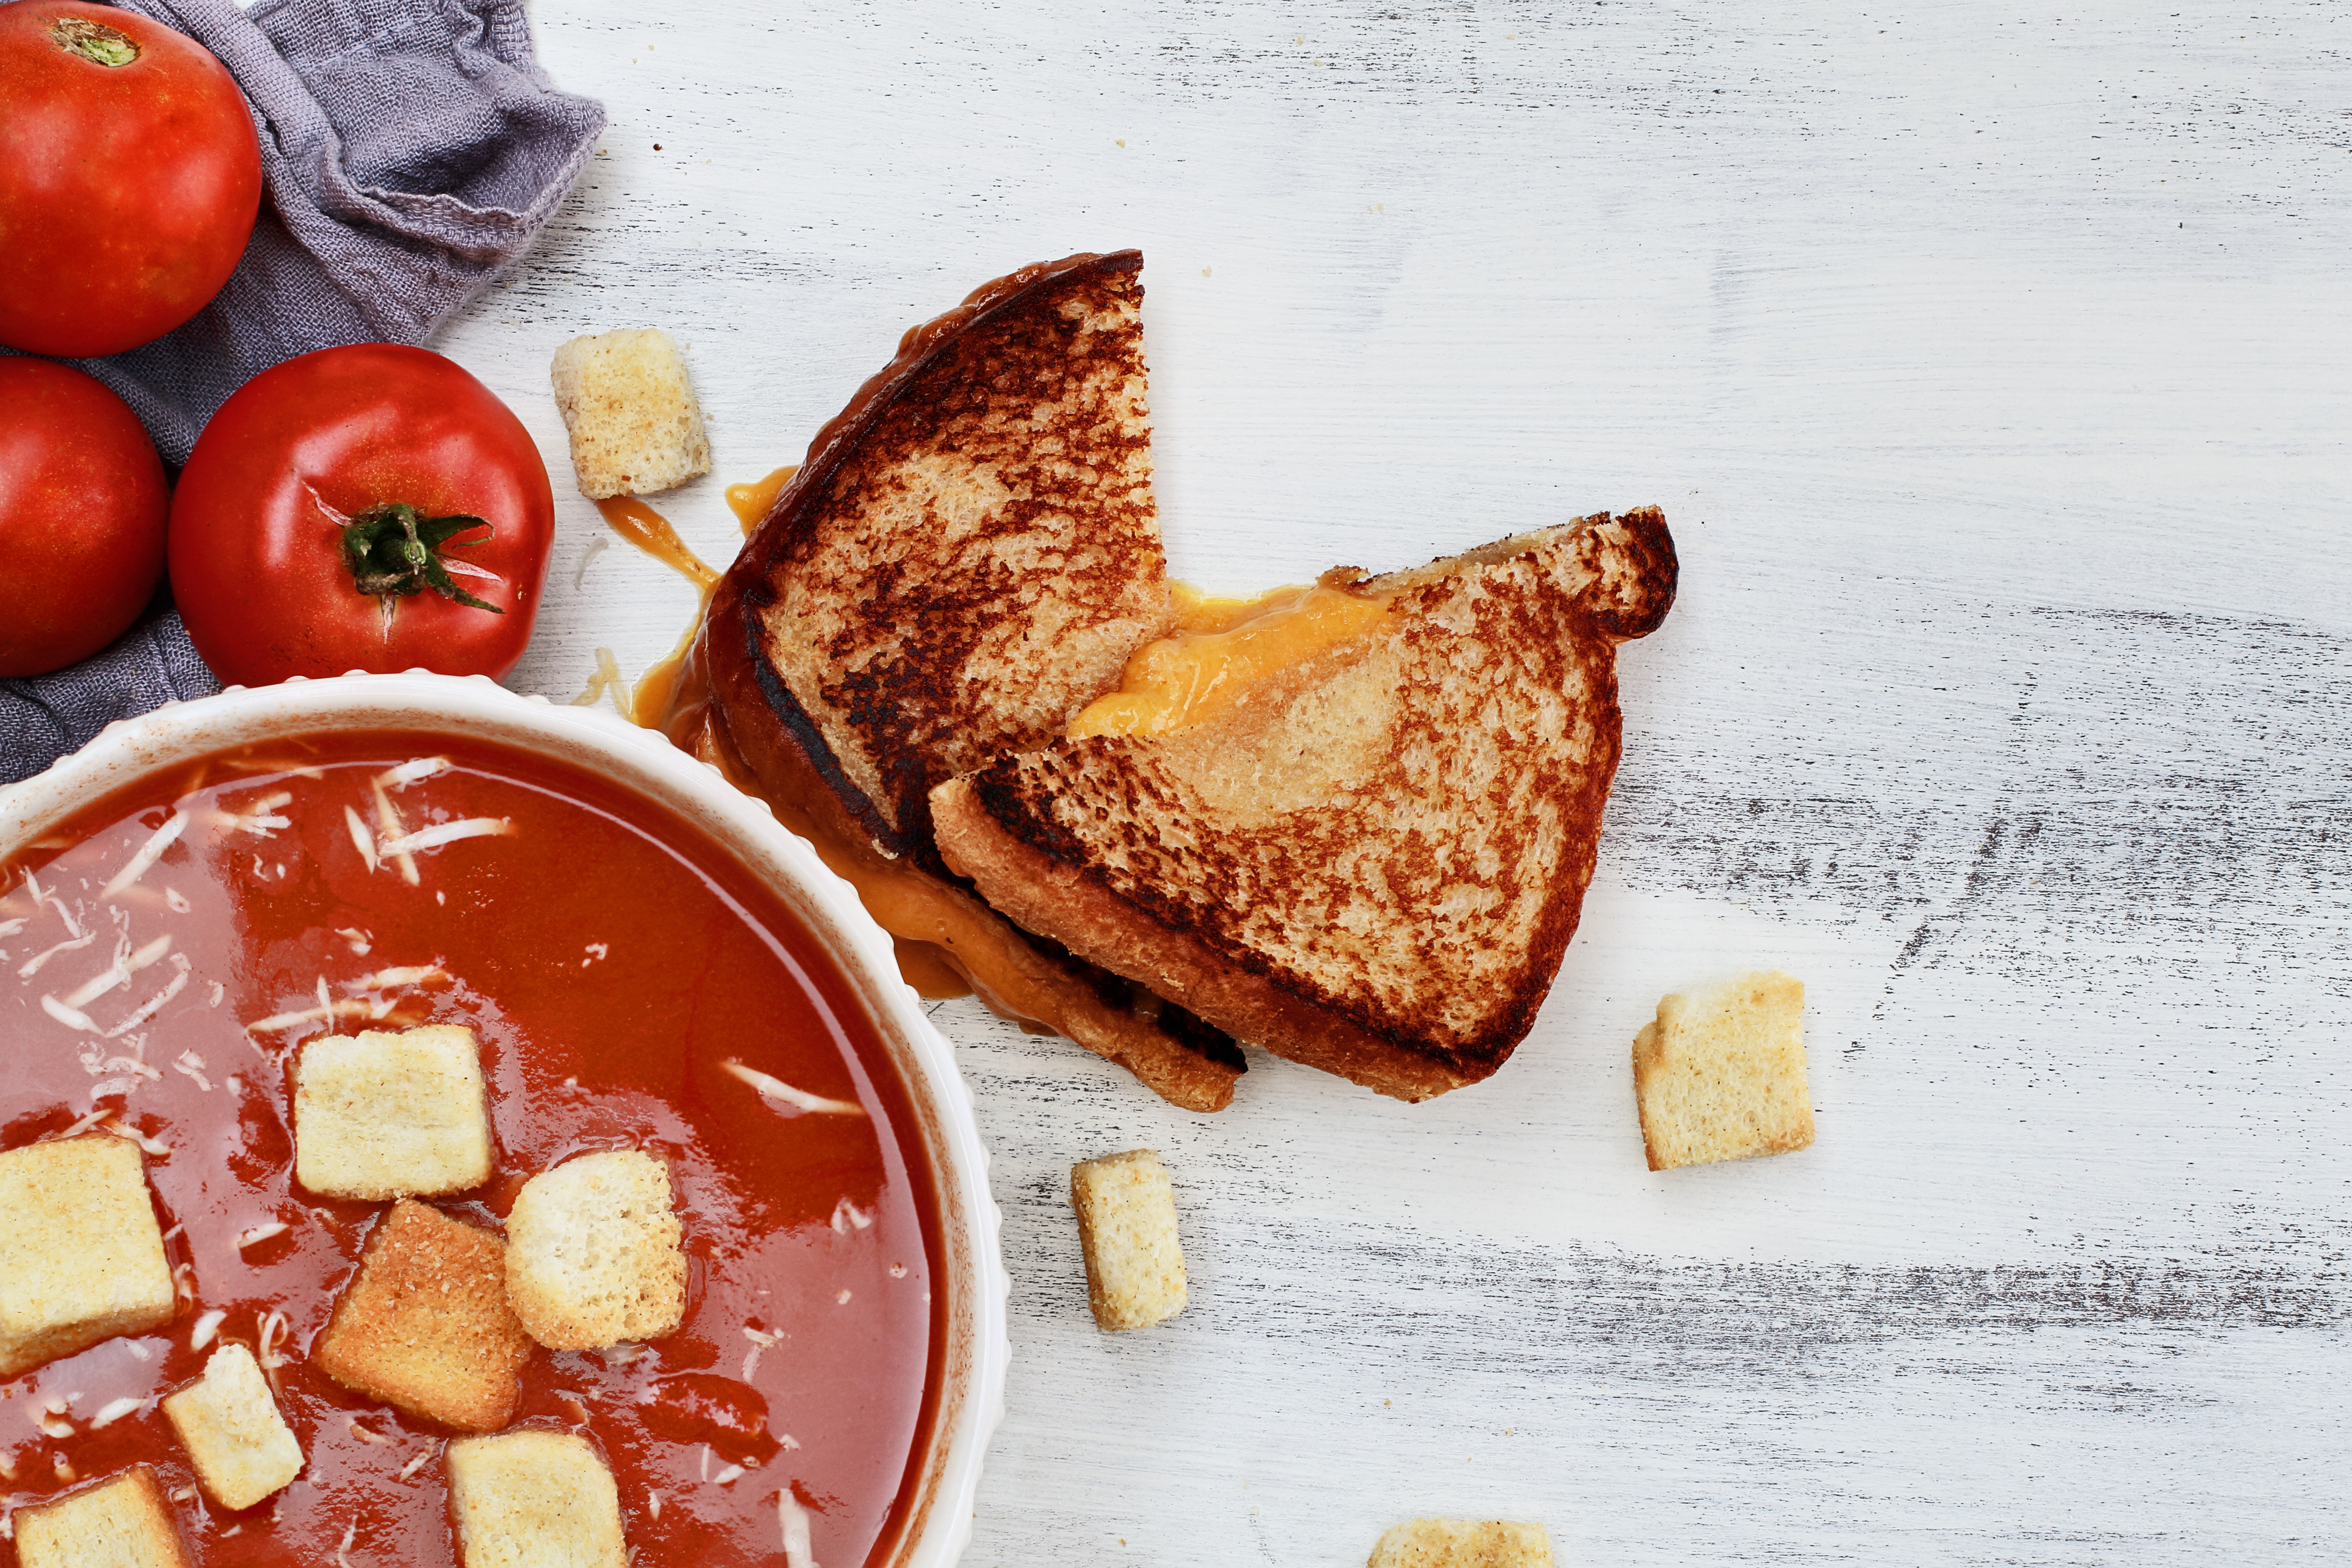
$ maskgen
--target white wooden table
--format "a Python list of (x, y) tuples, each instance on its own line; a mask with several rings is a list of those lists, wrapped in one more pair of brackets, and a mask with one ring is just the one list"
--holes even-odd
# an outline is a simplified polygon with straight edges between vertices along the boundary
[[(632, 676), (667, 648), (694, 608), (688, 586), (622, 544), (585, 559), (602, 524), (574, 494), (545, 366), (575, 332), (659, 323), (688, 342), (719, 470), (659, 504), (713, 561), (737, 542), (719, 489), (791, 460), (909, 326), (1023, 261), (1135, 244), (1145, 249), (1159, 496), (1178, 574), (1224, 592), (1420, 560), (1589, 510), (1661, 502), (1682, 547), (1683, 598), (1663, 632), (1623, 651), (1625, 754), (1584, 924), (1533, 1035), (1495, 1081), (1414, 1109), (1260, 1058), (1223, 1116), (1178, 1113), (1076, 1049), (944, 1005), (994, 1150), (1013, 1287), (1014, 1372), (967, 1561), (980, 1565), (1357, 1564), (1386, 1524), (1422, 1512), (1542, 1519), (1566, 1563), (2191, 1563), (2344, 1559), (2352, 1127), (2352, 10), (2335, 5), (1694, 8), (1649, 1), (915, 5), (541, 3), (534, 21), (557, 79), (610, 106), (605, 150), (537, 251), (439, 341), (509, 399), (542, 443), (564, 500), (552, 598), (516, 686), (571, 696), (605, 645)], [(1628, 1043), (1665, 989), (1751, 964), (1803, 976), (1820, 1143), (1795, 1157), (1651, 1175), (1632, 1110)], [(1072, 1161), (1139, 1144), (1164, 1151), (1182, 1203), (1193, 1305), (1167, 1328), (1110, 1339), (1090, 1326), (1066, 1186)]]

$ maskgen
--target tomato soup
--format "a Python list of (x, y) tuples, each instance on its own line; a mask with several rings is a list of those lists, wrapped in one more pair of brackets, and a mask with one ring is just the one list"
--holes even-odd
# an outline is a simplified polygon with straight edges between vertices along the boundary
[[(901, 1524), (937, 1406), (944, 1327), (931, 1288), (941, 1243), (936, 1189), (908, 1091), (849, 983), (780, 899), (696, 828), (577, 768), (516, 750), (430, 736), (375, 733), (310, 738), (217, 755), (123, 793), (0, 873), (0, 1147), (73, 1133), (137, 1140), (182, 1298), (166, 1330), (106, 1341), (0, 1385), (0, 1484), (12, 1511), (141, 1462), (152, 1467), (201, 1563), (456, 1564), (442, 1446), (453, 1434), (340, 1386), (309, 1355), (390, 1204), (323, 1200), (294, 1183), (290, 1071), (304, 1043), (328, 1034), (458, 1024), (479, 1041), (497, 1155), (486, 1185), (428, 1204), (496, 1231), (525, 1179), (583, 1151), (638, 1148), (667, 1163), (689, 1265), (685, 1321), (673, 1336), (602, 1352), (531, 1352), (514, 1425), (579, 1432), (612, 1468), (635, 1568), (811, 1558), (832, 1568), (867, 1562)], [(207, 1498), (158, 1402), (231, 1340), (256, 1351), (307, 1460), (294, 1482), (250, 1510), (226, 1511)]]

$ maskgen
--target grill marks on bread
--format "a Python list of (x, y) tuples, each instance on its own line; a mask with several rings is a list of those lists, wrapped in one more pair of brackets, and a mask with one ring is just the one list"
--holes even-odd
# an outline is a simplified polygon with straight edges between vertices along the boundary
[(998, 759), (936, 796), (942, 849), (1007, 915), (1161, 993), (1236, 1036), (1409, 1100), (1491, 1074), (1527, 1031), (1575, 927), (1620, 747), (1615, 644), (1657, 626), (1673, 596), (1674, 556), (1662, 515), (1649, 510), (1518, 537), (1422, 570), (1356, 584), (1395, 600), (1380, 626), (1261, 684), (1219, 717), (1157, 737), (1097, 737)]
[(929, 837), (929, 790), (1003, 749), (1035, 745), (1057, 734), (1087, 702), (1116, 684), (1128, 656), (1171, 619), (1151, 488), (1138, 256), (1130, 251), (1045, 275), (982, 307), (891, 388), (868, 390), (850, 413), (854, 439), (833, 441), (782, 499), (752, 550), (770, 559), (756, 615), (758, 651), (823, 749), (883, 848), (942, 870)]

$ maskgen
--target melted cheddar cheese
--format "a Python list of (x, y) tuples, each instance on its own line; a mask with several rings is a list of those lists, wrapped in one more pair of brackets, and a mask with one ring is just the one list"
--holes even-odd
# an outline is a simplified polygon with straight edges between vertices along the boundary
[(1069, 737), (1160, 733), (1204, 720), (1230, 707), (1249, 687), (1372, 627), (1388, 610), (1387, 601), (1326, 585), (1283, 588), (1255, 601), (1209, 598), (1181, 584), (1175, 587), (1178, 631), (1147, 645), (1129, 659), (1119, 689), (1090, 704), (1069, 727)]

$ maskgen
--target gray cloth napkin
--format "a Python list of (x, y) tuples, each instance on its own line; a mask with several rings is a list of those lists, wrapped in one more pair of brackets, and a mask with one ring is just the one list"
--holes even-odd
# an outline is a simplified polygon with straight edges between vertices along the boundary
[[(145, 424), (168, 464), (183, 465), (209, 416), (255, 373), (316, 349), (371, 340), (418, 343), (528, 247), (592, 153), (605, 120), (599, 103), (557, 91), (536, 63), (521, 0), (263, 0), (248, 11), (227, 0), (123, 0), (129, 8), (195, 37), (225, 63), (249, 100), (260, 142), (268, 192), (253, 237), (227, 286), (195, 319), (157, 342), (110, 358), (73, 362), (122, 396)], [(188, 643), (175, 611), (163, 610), (90, 660), (47, 677), (0, 681), (0, 783), (30, 777), (114, 721), (218, 688)]]

